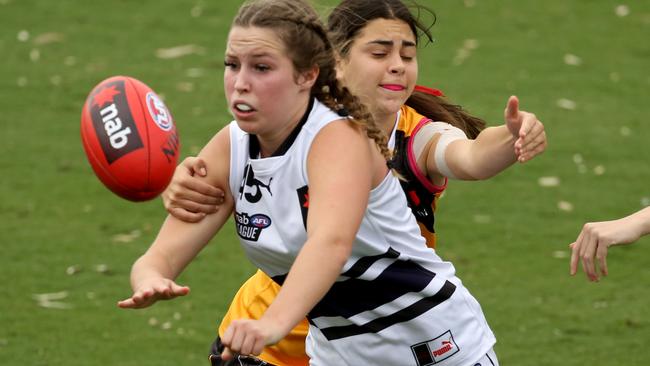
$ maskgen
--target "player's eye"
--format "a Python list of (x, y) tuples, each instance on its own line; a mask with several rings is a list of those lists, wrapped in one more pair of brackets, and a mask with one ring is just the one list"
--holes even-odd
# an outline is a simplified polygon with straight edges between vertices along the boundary
[(270, 70), (270, 66), (269, 66), (265, 64), (256, 64), (255, 67), (256, 70), (261, 72), (265, 72), (269, 70)]
[(235, 69), (239, 66), (235, 63), (230, 61), (224, 61), (224, 66), (227, 68)]

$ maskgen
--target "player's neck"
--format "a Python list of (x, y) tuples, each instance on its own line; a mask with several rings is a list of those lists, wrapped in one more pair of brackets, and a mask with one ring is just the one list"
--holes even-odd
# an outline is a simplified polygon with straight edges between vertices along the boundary
[(398, 114), (396, 113), (389, 113), (391, 114), (373, 115), (375, 122), (380, 129), (383, 130), (386, 136), (390, 136), (395, 127), (397, 122), (397, 118)]

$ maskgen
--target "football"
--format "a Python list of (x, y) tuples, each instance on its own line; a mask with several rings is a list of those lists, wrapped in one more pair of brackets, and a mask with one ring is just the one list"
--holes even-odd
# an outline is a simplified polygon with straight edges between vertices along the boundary
[(159, 96), (143, 82), (129, 76), (115, 76), (102, 81), (92, 89), (83, 106), (81, 118), (81, 137), (86, 156), (97, 177), (106, 187), (119, 196), (130, 201), (145, 201), (156, 197), (167, 187), (173, 175), (179, 155), (180, 141), (171, 113)]

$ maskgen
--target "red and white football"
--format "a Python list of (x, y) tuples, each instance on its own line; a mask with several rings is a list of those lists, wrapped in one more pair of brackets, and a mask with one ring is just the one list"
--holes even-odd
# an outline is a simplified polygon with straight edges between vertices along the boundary
[(159, 195), (168, 185), (173, 175), (179, 155), (180, 142), (172, 116), (167, 107), (152, 89), (140, 81), (128, 76), (114, 76), (99, 83), (90, 93), (83, 107), (81, 119), (81, 137), (86, 155), (95, 173), (104, 185), (120, 197), (133, 201), (142, 201), (151, 199)]

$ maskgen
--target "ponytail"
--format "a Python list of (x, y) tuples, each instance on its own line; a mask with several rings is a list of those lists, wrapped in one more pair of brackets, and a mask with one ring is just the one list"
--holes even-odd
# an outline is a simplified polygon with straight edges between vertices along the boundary
[(447, 101), (439, 90), (426, 88), (426, 87), (417, 86), (415, 90), (405, 103), (408, 106), (414, 109), (419, 113), (432, 120), (446, 122), (464, 131), (468, 138), (473, 139), (486, 127), (486, 122), (482, 119), (471, 115), (464, 110), (458, 105), (452, 104)]

